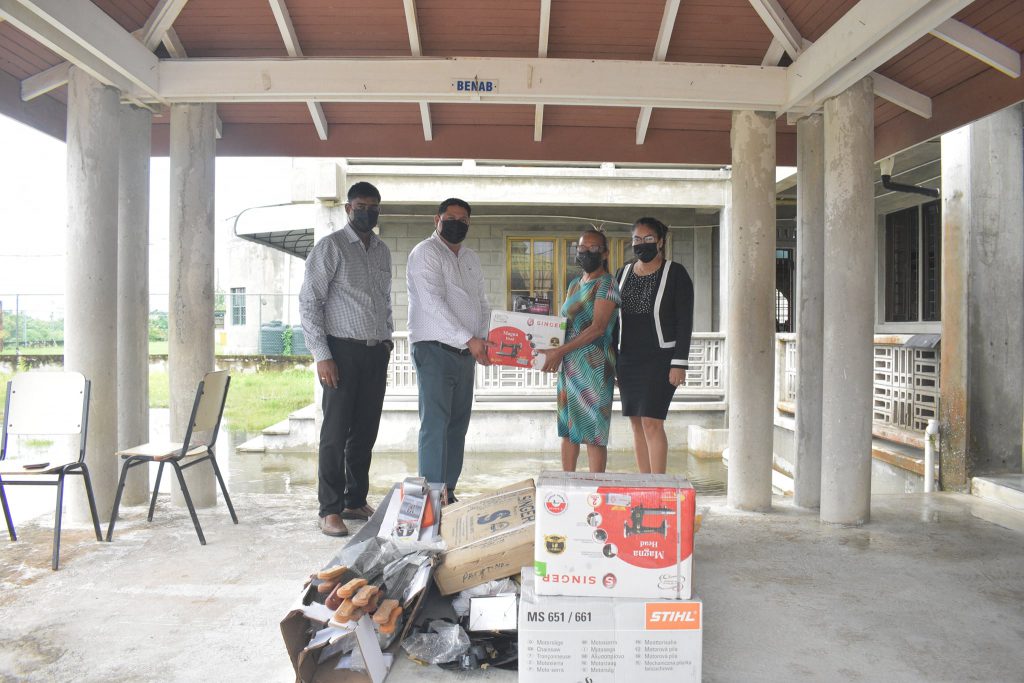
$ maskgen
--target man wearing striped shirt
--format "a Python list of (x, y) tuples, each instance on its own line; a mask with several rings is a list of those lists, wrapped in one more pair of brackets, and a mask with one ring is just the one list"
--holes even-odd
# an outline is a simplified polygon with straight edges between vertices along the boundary
[(448, 502), (454, 502), (454, 491), (462, 470), (465, 440), (472, 409), (475, 363), (488, 364), (486, 352), (489, 311), (482, 268), (478, 255), (463, 244), (469, 229), (471, 206), (461, 199), (451, 198), (442, 202), (434, 219), (435, 231), (409, 253), (407, 267), (409, 310), (408, 328), (419, 391), (420, 431), (418, 441), (419, 474), (431, 482), (445, 483)]
[(374, 511), (366, 502), (372, 449), (377, 437), (386, 386), (392, 342), (391, 253), (382, 240), (372, 232), (379, 215), (380, 192), (370, 183), (358, 182), (349, 189), (345, 206), (347, 225), (318, 241), (306, 259), (304, 280), (298, 297), (305, 341), (316, 362), (317, 376), (323, 387), (323, 422), (320, 435), (318, 479), (319, 527), (325, 535), (342, 536), (349, 534), (343, 519), (367, 520)]

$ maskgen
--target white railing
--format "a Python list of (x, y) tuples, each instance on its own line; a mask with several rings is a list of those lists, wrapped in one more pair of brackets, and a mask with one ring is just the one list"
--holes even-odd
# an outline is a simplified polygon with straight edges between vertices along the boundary
[[(929, 419), (938, 419), (939, 395), (939, 372), (940, 354), (937, 349), (908, 348), (903, 345), (908, 337), (897, 335), (875, 335), (873, 356), (873, 424), (882, 432), (892, 428), (905, 431), (924, 432)], [(783, 359), (781, 372), (777, 378), (778, 401), (795, 406), (797, 399), (797, 353), (796, 334), (779, 334), (777, 340)]]
[[(519, 398), (553, 400), (558, 375), (529, 369), (506, 366), (476, 366), (475, 393), (480, 398), (503, 396)], [(695, 333), (692, 338), (685, 386), (675, 395), (680, 396), (704, 396), (723, 398), (725, 393), (724, 371), (725, 355), (725, 335), (716, 333)], [(395, 346), (389, 367), (388, 386), (388, 396), (397, 399), (417, 395), (415, 368), (412, 362), (407, 332), (399, 332), (394, 335)]]

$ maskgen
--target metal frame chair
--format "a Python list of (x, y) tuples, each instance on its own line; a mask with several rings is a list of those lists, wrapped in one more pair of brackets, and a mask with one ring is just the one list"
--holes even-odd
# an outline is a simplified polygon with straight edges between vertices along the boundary
[[(52, 556), (52, 570), (58, 570), (64, 487), (65, 477), (69, 475), (81, 475), (84, 481), (94, 528), (98, 542), (102, 539), (93, 490), (85, 458), (91, 383), (79, 372), (25, 372), (17, 375), (7, 383), (7, 399), (0, 455), (0, 497), (11, 541), (16, 541), (17, 537), (4, 487), (12, 485), (51, 485), (57, 487)], [(73, 436), (77, 434), (79, 438), (77, 459), (68, 459), (65, 454), (57, 458), (54, 451), (37, 456), (7, 460), (9, 436)], [(4, 477), (18, 477), (13, 480)]]
[[(130, 468), (152, 462), (160, 462), (152, 494), (147, 521), (152, 521), (164, 465), (170, 463), (174, 469), (201, 545), (205, 545), (206, 541), (184, 478), (183, 470), (207, 461), (211, 464), (233, 522), (238, 525), (238, 520), (216, 460), (214, 449), (220, 426), (230, 380), (227, 371), (208, 372), (198, 386), (188, 426), (183, 443), (147, 443), (117, 453), (123, 460), (119, 482), (107, 532), (106, 541), (111, 541), (127, 474)], [(209, 443), (192, 440), (195, 432), (210, 432)]]

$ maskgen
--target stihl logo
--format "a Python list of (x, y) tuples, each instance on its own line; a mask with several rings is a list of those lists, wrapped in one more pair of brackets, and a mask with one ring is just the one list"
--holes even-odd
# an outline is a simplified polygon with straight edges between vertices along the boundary
[(701, 628), (701, 604), (694, 602), (682, 602), (678, 603), (646, 603), (646, 629), (651, 630), (697, 630)]

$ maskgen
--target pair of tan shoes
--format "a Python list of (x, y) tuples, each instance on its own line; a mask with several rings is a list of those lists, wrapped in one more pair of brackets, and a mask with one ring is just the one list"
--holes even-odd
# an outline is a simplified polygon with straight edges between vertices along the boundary
[(333, 513), (319, 518), (318, 523), (321, 532), (326, 535), (336, 537), (341, 537), (349, 535), (349, 531), (343, 520), (353, 520), (366, 521), (374, 514), (375, 510), (370, 505), (364, 505), (358, 508), (350, 508), (346, 509), (340, 514)]

